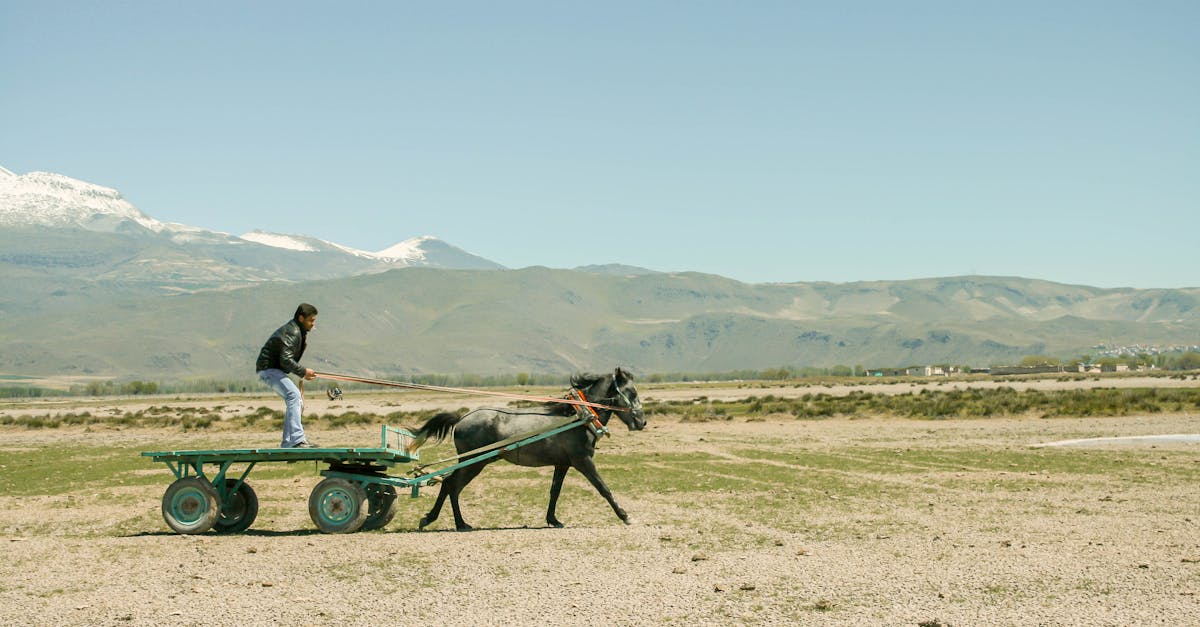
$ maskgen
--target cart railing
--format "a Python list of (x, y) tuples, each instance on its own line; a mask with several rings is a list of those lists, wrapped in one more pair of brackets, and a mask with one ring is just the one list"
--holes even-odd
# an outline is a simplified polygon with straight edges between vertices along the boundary
[[(394, 427), (387, 425), (382, 425), (381, 430), (381, 448), (408, 452), (409, 445), (414, 441), (414, 435), (405, 429)], [(412, 459), (417, 459), (416, 451), (412, 451)]]

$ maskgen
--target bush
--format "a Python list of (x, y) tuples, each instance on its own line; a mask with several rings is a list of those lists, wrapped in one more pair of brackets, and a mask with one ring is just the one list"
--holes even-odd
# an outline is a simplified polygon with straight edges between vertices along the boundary
[(698, 420), (704, 417), (741, 415), (756, 416), (787, 413), (802, 419), (817, 419), (838, 416), (886, 416), (920, 418), (1019, 416), (1033, 413), (1043, 416), (1119, 416), (1142, 413), (1177, 412), (1200, 410), (1200, 388), (1161, 389), (1117, 389), (1106, 388), (1044, 392), (1037, 390), (1018, 391), (1008, 386), (994, 389), (936, 390), (924, 389), (919, 393), (887, 394), (856, 391), (844, 396), (824, 394), (806, 394), (796, 399), (784, 399), (771, 396), (753, 397), (727, 402), (722, 401), (649, 403), (645, 408), (646, 415), (678, 415), (685, 420)]

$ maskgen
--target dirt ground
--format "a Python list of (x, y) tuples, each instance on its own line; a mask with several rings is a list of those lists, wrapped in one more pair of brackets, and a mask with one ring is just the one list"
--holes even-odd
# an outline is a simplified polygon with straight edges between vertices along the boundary
[[(596, 465), (635, 524), (624, 526), (577, 473), (570, 473), (558, 511), (565, 529), (546, 529), (543, 519), (550, 472), (497, 463), (463, 493), (464, 513), (478, 531), (455, 533), (449, 509), (428, 531), (416, 531), (416, 522), (434, 500), (434, 488), (414, 500), (402, 498), (399, 516), (382, 531), (327, 536), (316, 532), (306, 510), (309, 489), (320, 479), (313, 464), (278, 465), (250, 477), (263, 505), (257, 523), (246, 534), (185, 536), (169, 533), (159, 514), (160, 498), (172, 475), (138, 456), (139, 450), (260, 446), (278, 435), (269, 432), (185, 434), (177, 430), (115, 429), (0, 430), (0, 473), (39, 463), (52, 451), (78, 451), (42, 470), (62, 486), (40, 493), (0, 492), (0, 624), (608, 624), (772, 624), (919, 625), (1042, 624), (1200, 624), (1200, 444), (1116, 446), (1041, 450), (1033, 445), (1070, 438), (1200, 432), (1200, 415), (1155, 415), (1116, 418), (945, 420), (844, 419), (805, 422), (783, 417), (692, 424), (666, 418), (637, 433), (618, 426), (597, 452)], [(378, 440), (377, 427), (313, 434), (323, 446), (362, 445)], [(338, 401), (338, 410), (388, 408), (393, 400), (367, 396)], [(275, 405), (265, 398), (221, 400), (226, 407)], [(736, 389), (705, 393), (743, 399), (752, 392)], [(3, 410), (29, 413), (28, 405)]]

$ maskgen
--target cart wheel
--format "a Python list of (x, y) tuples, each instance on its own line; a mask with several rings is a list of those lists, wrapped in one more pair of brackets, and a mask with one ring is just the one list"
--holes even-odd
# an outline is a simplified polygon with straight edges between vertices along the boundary
[(369, 484), (366, 489), (368, 502), (368, 515), (361, 528), (363, 530), (370, 530), (379, 529), (387, 525), (395, 516), (398, 508), (397, 495), (395, 486), (379, 484)]
[(206, 532), (215, 525), (220, 513), (220, 499), (214, 487), (206, 480), (194, 476), (179, 479), (172, 483), (165, 492), (162, 501), (162, 514), (169, 527), (180, 534), (197, 534)]
[[(236, 491), (230, 494), (228, 502), (223, 504), (218, 518), (214, 525), (217, 532), (222, 533), (241, 533), (250, 527), (256, 518), (258, 511), (258, 500), (255, 492), (248, 483), (243, 481)], [(225, 478), (226, 490), (230, 490), (238, 483), (237, 479)]]
[(339, 477), (329, 477), (320, 482), (312, 491), (309, 501), (309, 513), (313, 521), (323, 533), (351, 533), (360, 529), (368, 514), (368, 509), (365, 502), (367, 498), (365, 490), (358, 483)]

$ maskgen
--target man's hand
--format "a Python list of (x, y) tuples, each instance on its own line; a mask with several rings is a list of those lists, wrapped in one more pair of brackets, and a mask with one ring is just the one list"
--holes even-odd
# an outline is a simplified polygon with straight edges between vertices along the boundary
[(305, 380), (314, 380), (316, 377), (316, 372), (310, 368), (306, 368), (306, 371), (304, 377)]

